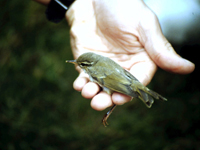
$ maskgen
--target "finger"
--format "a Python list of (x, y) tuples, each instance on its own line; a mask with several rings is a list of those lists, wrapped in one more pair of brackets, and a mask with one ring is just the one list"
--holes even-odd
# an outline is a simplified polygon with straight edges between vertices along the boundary
[(107, 108), (108, 107), (112, 106), (113, 104), (112, 100), (111, 99), (111, 95), (109, 95), (103, 91), (100, 92), (100, 93), (93, 97), (92, 101), (91, 102), (91, 107), (96, 110), (101, 111)]
[(159, 42), (160, 44), (156, 46), (146, 46), (149, 48), (147, 48), (148, 53), (153, 60), (158, 66), (167, 71), (168, 71), (181, 74), (187, 74), (193, 72), (195, 65), (191, 62), (190, 61), (183, 58), (178, 55), (174, 50), (170, 43), (165, 39), (162, 40), (160, 39), (156, 41), (155, 40), (149, 41), (149, 45), (154, 45)]
[(186, 74), (190, 73), (194, 70), (195, 66), (193, 63), (179, 56), (175, 51), (171, 45), (162, 33), (157, 17), (153, 14), (152, 14), (148, 16), (148, 20), (149, 20), (148, 26), (145, 24), (148, 22), (144, 21), (141, 24), (140, 33), (143, 38), (141, 38), (141, 42), (142, 42), (147, 52), (150, 56), (153, 61), (160, 67), (165, 70), (176, 73), (182, 74)]
[(96, 83), (92, 82), (88, 82), (87, 85), (86, 83), (82, 90), (82, 95), (84, 98), (91, 99), (92, 98), (99, 92), (100, 88)]
[(86, 84), (87, 83), (89, 82), (89, 79), (87, 74), (83, 72), (82, 71), (74, 82), (73, 84), (73, 88), (78, 91), (81, 91)]
[(112, 95), (112, 99), (114, 104), (119, 105), (123, 105), (123, 104), (128, 102), (131, 101), (132, 98), (131, 97), (120, 93), (114, 92)]

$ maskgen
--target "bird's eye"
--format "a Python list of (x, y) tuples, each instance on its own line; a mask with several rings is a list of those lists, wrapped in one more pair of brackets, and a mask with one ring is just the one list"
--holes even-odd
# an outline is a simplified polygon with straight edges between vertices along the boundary
[(80, 66), (90, 66), (90, 64), (88, 63), (81, 63)]

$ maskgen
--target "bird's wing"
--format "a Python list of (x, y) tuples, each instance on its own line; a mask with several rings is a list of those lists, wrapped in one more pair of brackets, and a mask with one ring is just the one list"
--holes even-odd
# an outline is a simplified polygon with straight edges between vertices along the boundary
[[(127, 77), (127, 75), (123, 72), (119, 73), (110, 71), (111, 72), (104, 72), (104, 76), (101, 76), (99, 79), (102, 85), (112, 90), (113, 91), (114, 91), (125, 94), (126, 95), (133, 96), (131, 97), (136, 97), (138, 96), (136, 92), (136, 89), (132, 88), (131, 85), (133, 81), (133, 78), (129, 77)], [(132, 74), (131, 76), (133, 77)]]

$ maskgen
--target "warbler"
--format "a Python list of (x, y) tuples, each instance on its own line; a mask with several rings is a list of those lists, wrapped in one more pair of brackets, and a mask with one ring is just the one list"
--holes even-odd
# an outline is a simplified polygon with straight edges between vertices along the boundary
[[(133, 75), (126, 70), (124, 69), (118, 64), (109, 58), (95, 53), (89, 52), (81, 55), (75, 60), (68, 60), (65, 62), (76, 64), (82, 69), (89, 75), (90, 81), (97, 83), (105, 92), (111, 95), (114, 92), (118, 92), (123, 94), (128, 95), (134, 98), (138, 98), (142, 100), (146, 105), (149, 109), (151, 107), (154, 102), (154, 99), (159, 99), (165, 101), (167, 101), (167, 99), (155, 92), (151, 90), (138, 81)], [(107, 120), (110, 115), (116, 106), (115, 104), (106, 114), (103, 118), (102, 121), (104, 126), (108, 125)]]

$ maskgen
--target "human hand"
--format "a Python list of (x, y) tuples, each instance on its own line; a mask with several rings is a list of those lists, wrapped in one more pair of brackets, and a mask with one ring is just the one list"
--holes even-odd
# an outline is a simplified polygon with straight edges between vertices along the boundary
[[(148, 8), (142, 0), (123, 0), (125, 1), (117, 0), (76, 0), (67, 12), (66, 16), (70, 26), (71, 26), (70, 34), (72, 50), (76, 60), (82, 53), (89, 52), (94, 52), (103, 55), (112, 59), (126, 69), (145, 85), (149, 83), (154, 75), (158, 66), (167, 71), (170, 71), (175, 73), (186, 74), (192, 72), (194, 69), (194, 64), (182, 58), (176, 53), (171, 45), (163, 35), (156, 15)], [(102, 110), (114, 104), (120, 105), (131, 100), (131, 98), (125, 95), (118, 93), (114, 93), (109, 95), (102, 91), (98, 93), (100, 89), (96, 83), (89, 82), (88, 76), (80, 70), (80, 69), (77, 65), (76, 68), (80, 73), (73, 86), (75, 90), (82, 91), (82, 96), (89, 99), (92, 99), (91, 104), (92, 108), (98, 110)]]

